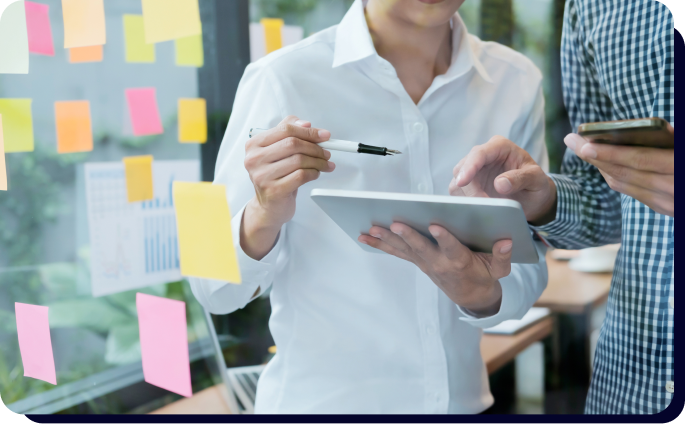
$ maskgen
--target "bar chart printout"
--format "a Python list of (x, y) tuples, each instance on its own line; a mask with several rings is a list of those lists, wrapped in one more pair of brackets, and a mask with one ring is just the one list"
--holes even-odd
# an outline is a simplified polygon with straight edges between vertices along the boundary
[(153, 165), (154, 199), (149, 201), (129, 203), (127, 199), (126, 183), (123, 162), (85, 163), (85, 179), (91, 251), (91, 280), (93, 296), (101, 296), (168, 282), (181, 280), (172, 189), (173, 181), (196, 182), (200, 179), (200, 161), (155, 161)]

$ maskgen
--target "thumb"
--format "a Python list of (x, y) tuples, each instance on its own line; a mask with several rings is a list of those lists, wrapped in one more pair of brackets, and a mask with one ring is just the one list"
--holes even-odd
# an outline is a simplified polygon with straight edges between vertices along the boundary
[(495, 190), (502, 195), (511, 195), (524, 190), (530, 190), (534, 191), (545, 186), (546, 180), (546, 175), (538, 165), (530, 165), (525, 167), (505, 172), (501, 174), (495, 179), (494, 184)]
[(511, 271), (511, 257), (513, 248), (513, 244), (512, 240), (500, 240), (493, 246), (493, 250), (491, 264), (491, 272), (493, 278), (498, 279), (508, 276)]

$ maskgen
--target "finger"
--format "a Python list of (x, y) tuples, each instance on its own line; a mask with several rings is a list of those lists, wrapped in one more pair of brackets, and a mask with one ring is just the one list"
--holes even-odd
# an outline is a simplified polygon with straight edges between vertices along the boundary
[(471, 250), (465, 246), (445, 228), (437, 225), (430, 225), (429, 231), (437, 241), (441, 251), (446, 257), (454, 262), (458, 266), (462, 265), (470, 261)]
[(297, 154), (276, 162), (265, 166), (260, 172), (261, 175), (269, 180), (276, 180), (284, 177), (300, 169), (311, 169), (327, 173), (332, 172), (335, 168), (335, 163), (328, 161), (300, 154)]
[(494, 244), (493, 248), (492, 259), (490, 263), (491, 267), (491, 276), (495, 279), (500, 279), (509, 275), (511, 271), (511, 257), (513, 249), (513, 242), (510, 240), (500, 240)]
[(294, 123), (300, 120), (294, 116), (288, 116), (275, 127), (267, 131), (256, 136), (260, 138), (256, 140), (257, 145), (263, 147), (273, 144), (283, 139), (290, 137), (294, 137), (311, 142), (317, 143), (329, 140), (331, 133), (327, 130), (297, 125)]
[(650, 190), (634, 185), (615, 180), (611, 175), (603, 173), (600, 169), (608, 185), (614, 190), (633, 198), (646, 205), (658, 213), (670, 216), (673, 216), (674, 206), (674, 192), (670, 193), (663, 193)]
[(299, 169), (276, 181), (276, 185), (284, 192), (291, 193), (303, 185), (311, 181), (318, 179), (320, 174), (320, 171), (313, 169)]
[(598, 168), (604, 177), (612, 180), (610, 186), (615, 186), (614, 190), (623, 192), (619, 189), (626, 185), (632, 185), (643, 189), (649, 191), (657, 192), (673, 196), (674, 194), (674, 175), (667, 175), (650, 172), (641, 171), (626, 167), (615, 165), (608, 163), (593, 160), (588, 162)]
[(464, 160), (457, 172), (456, 179), (456, 186), (463, 187), (469, 184), (481, 169), (485, 166), (495, 161), (500, 157), (508, 155), (510, 150), (509, 141), (501, 137), (497, 136), (492, 138), (489, 142), (483, 145), (474, 147)]
[(537, 165), (525, 165), (521, 168), (505, 172), (499, 175), (494, 182), (494, 186), (498, 193), (503, 195), (508, 194), (513, 194), (525, 190), (532, 191), (536, 191), (546, 187), (548, 178), (542, 169)]
[(439, 247), (437, 246), (431, 241), (407, 225), (400, 223), (393, 223), (390, 227), (391, 231), (403, 239), (411, 249), (413, 253), (423, 260), (429, 263), (435, 262), (441, 254)]
[(279, 161), (296, 154), (303, 154), (314, 158), (318, 158), (326, 160), (330, 159), (331, 155), (329, 151), (323, 149), (316, 144), (308, 141), (293, 137), (288, 137), (264, 148), (262, 154), (263, 155), (262, 160), (267, 163), (270, 163)]
[(386, 243), (391, 246), (398, 251), (402, 252), (405, 256), (410, 257), (414, 257), (411, 247), (399, 236), (395, 234), (391, 231), (382, 227), (374, 226), (369, 230), (369, 234), (374, 237), (382, 240)]
[(360, 235), (358, 239), (361, 243), (368, 245), (389, 254), (404, 260), (411, 262), (411, 259), (403, 252), (397, 249), (380, 239), (367, 235)]

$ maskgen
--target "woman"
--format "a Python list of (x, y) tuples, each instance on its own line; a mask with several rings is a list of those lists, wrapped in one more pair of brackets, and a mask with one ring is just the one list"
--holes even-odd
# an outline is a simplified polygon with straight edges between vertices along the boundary
[[(192, 282), (194, 294), (212, 313), (228, 313), (242, 307), (272, 285), (270, 328), (279, 350), (259, 380), (256, 404), (257, 413), (480, 413), (493, 403), (480, 350), (481, 329), (524, 315), (545, 287), (547, 277), (543, 250), (539, 265), (510, 265), (511, 241), (498, 241), (490, 255), (472, 253), (441, 227), (430, 227), (439, 245), (433, 244), (404, 225), (394, 223), (390, 230), (374, 227), (358, 240), (391, 254), (380, 255), (364, 252), (313, 203), (308, 194), (315, 187), (375, 191), (447, 194), (453, 166), (476, 145), (497, 134), (509, 137), (545, 164), (543, 99), (540, 73), (525, 57), (495, 43), (484, 43), (469, 34), (456, 11), (464, 0), (357, 0), (340, 23), (297, 44), (278, 51), (249, 66), (241, 82), (217, 164), (216, 183), (226, 184), (243, 285), (196, 279)], [(332, 136), (402, 151), (402, 156), (384, 157), (325, 151), (316, 145)], [(272, 129), (247, 140), (252, 127)]]

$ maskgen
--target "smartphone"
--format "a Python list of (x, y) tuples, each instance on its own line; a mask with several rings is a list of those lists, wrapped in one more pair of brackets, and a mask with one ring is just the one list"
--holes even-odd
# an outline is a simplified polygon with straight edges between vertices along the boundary
[(583, 137), (595, 143), (619, 145), (651, 147), (670, 149), (674, 149), (674, 136), (668, 131), (668, 122), (660, 118), (647, 118), (641, 119), (616, 121), (592, 123), (581, 124), (578, 128), (578, 134)]

